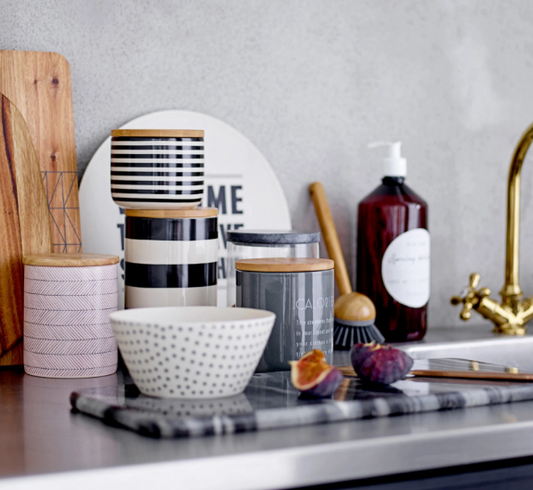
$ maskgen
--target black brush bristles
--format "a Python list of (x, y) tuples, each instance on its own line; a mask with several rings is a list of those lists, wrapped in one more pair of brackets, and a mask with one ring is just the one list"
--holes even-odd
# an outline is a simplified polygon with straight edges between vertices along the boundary
[(334, 324), (334, 350), (349, 350), (355, 343), (368, 343), (375, 341), (379, 344), (383, 344), (385, 339), (373, 322), (360, 322), (335, 319)]

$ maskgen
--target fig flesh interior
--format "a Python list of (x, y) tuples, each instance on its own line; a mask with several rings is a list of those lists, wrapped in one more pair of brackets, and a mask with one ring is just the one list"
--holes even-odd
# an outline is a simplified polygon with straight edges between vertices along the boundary
[(336, 368), (327, 364), (324, 353), (317, 349), (316, 349), (307, 353), (298, 361), (288, 361), (291, 365), (291, 380), (294, 387), (300, 391), (305, 391), (311, 389), (316, 386), (327, 377), (330, 372)]

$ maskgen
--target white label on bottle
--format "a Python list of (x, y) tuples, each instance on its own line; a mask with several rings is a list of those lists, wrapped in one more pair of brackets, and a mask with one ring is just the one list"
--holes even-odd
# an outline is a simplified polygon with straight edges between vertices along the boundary
[(404, 233), (395, 238), (387, 248), (382, 260), (382, 276), (384, 284), (389, 294), (398, 302), (406, 306), (416, 308), (422, 307), (428, 302), (430, 293), (430, 233), (425, 229), (418, 228)]

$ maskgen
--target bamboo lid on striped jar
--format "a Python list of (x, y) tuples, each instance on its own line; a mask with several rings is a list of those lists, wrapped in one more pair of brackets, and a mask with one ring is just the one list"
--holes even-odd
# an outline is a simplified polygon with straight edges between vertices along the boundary
[(296, 272), (313, 272), (330, 270), (334, 268), (334, 261), (329, 259), (301, 258), (260, 258), (258, 259), (246, 259), (237, 261), (235, 265), (237, 270), (249, 272), (285, 272), (289, 273)]
[(48, 253), (46, 254), (40, 254), (24, 256), (23, 261), (24, 265), (46, 267), (86, 267), (112, 265), (119, 263), (119, 257), (114, 255), (83, 253), (71, 253), (67, 254), (55, 253)]
[(150, 218), (161, 218), (159, 219), (168, 218), (178, 219), (197, 218), (206, 218), (218, 216), (218, 208), (206, 208), (198, 207), (200, 208), (186, 209), (125, 209), (125, 214), (127, 217)]
[(188, 130), (166, 129), (116, 129), (111, 131), (111, 137), (137, 137), (170, 138), (204, 138), (204, 130)]

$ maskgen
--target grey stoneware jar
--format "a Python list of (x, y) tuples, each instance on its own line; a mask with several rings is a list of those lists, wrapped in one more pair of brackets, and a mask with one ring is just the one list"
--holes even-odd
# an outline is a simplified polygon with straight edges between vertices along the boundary
[(299, 258), (267, 258), (241, 260), (236, 262), (236, 306), (268, 310), (276, 314), (276, 322), (256, 372), (290, 370), (289, 360), (298, 360), (305, 353), (314, 349), (322, 349), (329, 364), (333, 362), (334, 280), (334, 261), (327, 259)]

